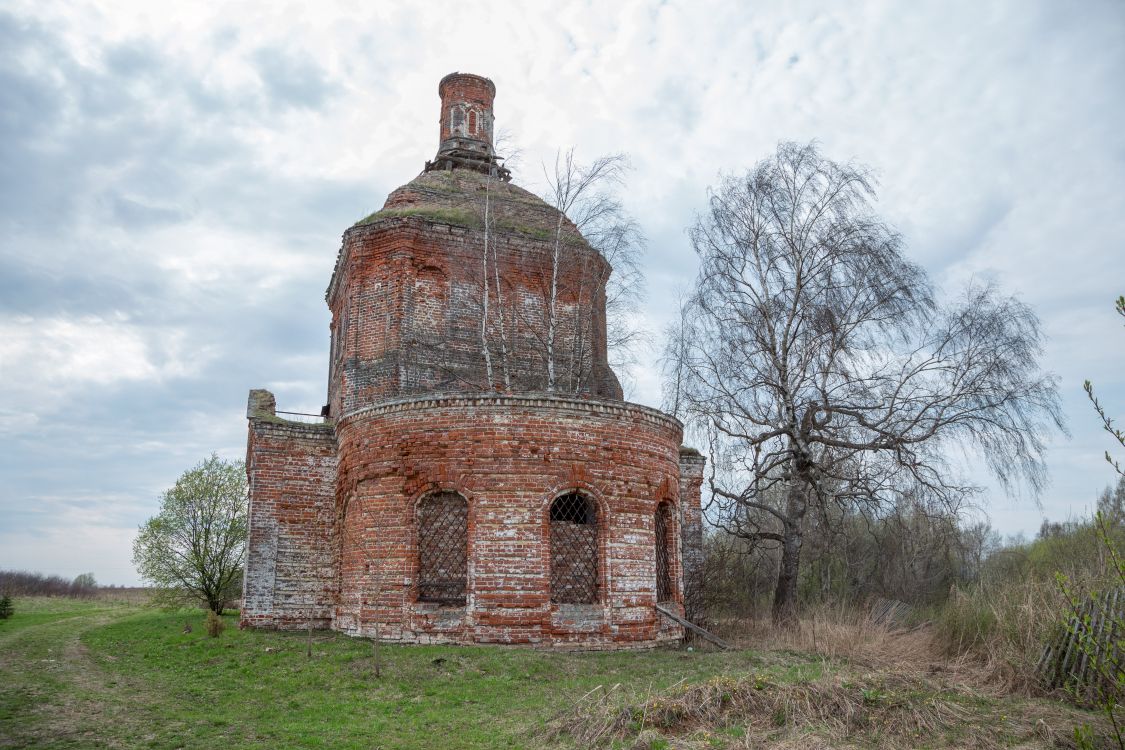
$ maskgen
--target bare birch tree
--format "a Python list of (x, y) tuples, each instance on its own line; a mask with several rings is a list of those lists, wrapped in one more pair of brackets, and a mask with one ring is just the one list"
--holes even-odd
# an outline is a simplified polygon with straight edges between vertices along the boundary
[(1036, 495), (1045, 483), (1044, 438), (1053, 429), (1064, 430), (1055, 378), (1039, 370), (1042, 336), (1037, 317), (1026, 305), (989, 287), (969, 286), (954, 304), (940, 304), (924, 271), (904, 257), (901, 237), (872, 213), (873, 181), (866, 169), (829, 161), (812, 145), (785, 144), (742, 177), (725, 177), (689, 234), (702, 264), (681, 325), (669, 339), (666, 360), (679, 380), (679, 409), (711, 442), (711, 513), (726, 530), (751, 541), (779, 546), (780, 560), (772, 614), (781, 623), (795, 620), (802, 537), (810, 510), (833, 503), (853, 503), (873, 511), (893, 507), (905, 497), (955, 510), (976, 488), (958, 477), (946, 457), (955, 445), (980, 455), (1007, 491), (1026, 487)]
[[(502, 166), (518, 160), (520, 151), (508, 131), (501, 130), (496, 135), (494, 148), (498, 153), (502, 150), (508, 155), (495, 157), (498, 168), (490, 168), (485, 177), (482, 213), (482, 265), (481, 284), (482, 296), (480, 328), (480, 340), (488, 387), (492, 388), (495, 384), (491, 349), (493, 336), (490, 330), (494, 316), (501, 374), (505, 391), (511, 390), (511, 373), (509, 351), (507, 316), (495, 242), (495, 220), (492, 208), (492, 194)], [(496, 305), (489, 304), (494, 296)]]
[[(594, 318), (591, 313), (600, 289), (605, 288), (607, 347), (625, 363), (631, 356), (631, 350), (645, 335), (630, 318), (630, 312), (644, 295), (644, 280), (639, 261), (645, 246), (645, 238), (636, 221), (628, 215), (616, 193), (623, 185), (629, 165), (626, 155), (614, 154), (600, 157), (587, 164), (579, 163), (572, 148), (556, 155), (553, 171), (542, 167), (547, 185), (545, 199), (559, 212), (551, 239), (551, 275), (546, 297), (546, 324), (545, 355), (548, 391), (563, 388), (577, 392), (584, 385), (581, 379), (594, 333), (590, 328)], [(560, 383), (557, 337), (560, 326), (560, 274), (579, 286), (570, 292), (575, 299), (572, 345), (564, 383)], [(606, 279), (582, 257), (571, 251), (566, 245), (565, 222), (568, 217), (590, 245), (608, 262), (612, 272)]]

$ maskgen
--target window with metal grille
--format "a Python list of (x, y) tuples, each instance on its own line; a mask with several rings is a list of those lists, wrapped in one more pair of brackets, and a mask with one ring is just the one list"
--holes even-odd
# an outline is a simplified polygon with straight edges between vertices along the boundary
[(598, 599), (598, 520), (594, 503), (578, 493), (569, 493), (555, 499), (550, 508), (551, 598), (553, 603), (596, 603)]
[(468, 541), (468, 514), (467, 501), (456, 492), (440, 492), (426, 497), (418, 505), (417, 531), (419, 563), (418, 600), (453, 605), (464, 605), (466, 601)]
[(656, 593), (658, 602), (666, 602), (674, 599), (674, 590), (672, 581), (671, 558), (673, 547), (673, 541), (671, 535), (673, 527), (672, 518), (672, 505), (668, 502), (663, 502), (658, 505), (655, 517), (655, 552), (656, 574)]

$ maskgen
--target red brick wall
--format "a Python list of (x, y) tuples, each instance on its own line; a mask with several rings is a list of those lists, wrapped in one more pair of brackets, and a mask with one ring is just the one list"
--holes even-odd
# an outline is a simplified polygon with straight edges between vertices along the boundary
[[(512, 393), (542, 391), (547, 388), (546, 337), (552, 243), (517, 231), (493, 231), (504, 305), (492, 291), (489, 323), (486, 332), (493, 365), (492, 381), (487, 379), (481, 341), (483, 232), (478, 228), (453, 225), (414, 216), (392, 216), (348, 231), (328, 298), (333, 314), (329, 396), (332, 414), (337, 416), (382, 400), (429, 392), (477, 392), (504, 389), (502, 361), (506, 347)], [(559, 391), (589, 396), (621, 398), (620, 387), (606, 360), (604, 284), (610, 270), (599, 254), (569, 238), (560, 268), (555, 359)]]
[[(646, 645), (681, 636), (681, 631), (655, 613), (655, 511), (660, 500), (679, 502), (679, 423), (655, 410), (619, 403), (522, 396), (451, 396), (387, 403), (344, 417), (338, 425), (340, 456), (338, 492), (347, 505), (341, 529), (340, 598), (335, 628), (370, 635), (378, 618), (382, 637), (417, 642), (433, 641), (531, 643), (607, 648)], [(420, 497), (437, 490), (457, 491), (469, 501), (469, 605), (452, 608), (417, 602), (414, 510)], [(598, 505), (600, 600), (596, 605), (551, 604), (549, 585), (548, 509), (552, 498), (577, 489)], [(676, 599), (683, 600), (679, 549), (673, 551)]]
[(692, 448), (682, 448), (680, 452), (680, 477), (682, 558), (685, 614), (690, 621), (699, 621), (703, 615), (704, 566), (703, 523), (701, 503), (701, 493), (705, 464), (705, 458)]
[[(330, 425), (307, 425), (278, 419), (272, 412), (272, 396), (263, 390), (251, 393), (247, 462), (250, 500), (248, 548), (241, 615), (241, 626), (288, 628), (305, 627), (310, 618), (316, 628), (329, 627), (338, 589), (335, 529), (335, 487), (337, 456), (335, 434)], [(263, 410), (262, 395), (268, 395), (268, 406)]]

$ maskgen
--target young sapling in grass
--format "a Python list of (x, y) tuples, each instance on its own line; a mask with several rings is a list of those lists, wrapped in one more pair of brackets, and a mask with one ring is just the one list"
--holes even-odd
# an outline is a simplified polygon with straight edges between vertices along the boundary
[(225, 628), (225, 624), (220, 616), (208, 608), (206, 619), (206, 628), (208, 636), (212, 638), (219, 638)]

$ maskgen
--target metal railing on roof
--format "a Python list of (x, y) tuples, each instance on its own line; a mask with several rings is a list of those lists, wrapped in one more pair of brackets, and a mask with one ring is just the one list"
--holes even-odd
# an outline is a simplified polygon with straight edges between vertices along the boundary
[(329, 420), (325, 415), (290, 411), (276, 410), (275, 414), (286, 420), (308, 424), (327, 424)]

